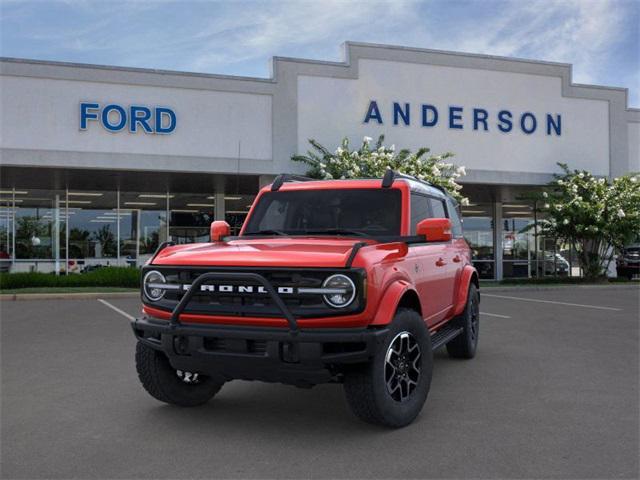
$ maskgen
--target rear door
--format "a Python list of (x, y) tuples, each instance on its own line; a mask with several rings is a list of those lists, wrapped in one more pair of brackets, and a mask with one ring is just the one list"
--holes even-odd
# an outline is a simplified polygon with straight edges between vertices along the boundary
[(468, 246), (463, 235), (463, 227), (457, 205), (452, 199), (447, 198), (446, 203), (448, 217), (452, 225), (452, 242), (451, 246), (452, 260), (452, 276), (454, 281), (453, 290), (453, 302), (456, 303), (456, 296), (461, 279), (463, 270), (465, 266), (470, 260)]

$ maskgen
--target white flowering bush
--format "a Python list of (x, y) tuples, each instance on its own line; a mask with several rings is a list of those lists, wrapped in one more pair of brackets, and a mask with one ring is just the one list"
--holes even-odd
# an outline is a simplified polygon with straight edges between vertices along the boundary
[(414, 153), (407, 149), (396, 151), (394, 144), (389, 147), (383, 145), (385, 136), (381, 135), (376, 143), (372, 145), (372, 138), (364, 137), (362, 144), (356, 151), (351, 149), (348, 138), (343, 139), (340, 146), (333, 153), (314, 140), (308, 140), (314, 150), (307, 151), (307, 155), (294, 155), (292, 160), (307, 164), (310, 168), (307, 175), (313, 178), (325, 179), (372, 178), (381, 178), (389, 168), (401, 173), (407, 174), (436, 185), (443, 187), (463, 205), (467, 205), (469, 200), (460, 193), (462, 186), (457, 183), (458, 179), (466, 174), (465, 168), (446, 161), (454, 155), (448, 152), (441, 155), (426, 155), (431, 151), (425, 147), (421, 148)]
[(547, 216), (541, 224), (542, 233), (570, 243), (578, 253), (578, 260), (586, 278), (595, 278), (604, 275), (612, 258), (614, 251), (633, 241), (640, 233), (640, 174), (631, 174), (610, 180), (595, 177), (587, 171), (570, 170), (566, 164), (558, 163), (564, 173), (556, 178), (542, 194), (541, 202), (543, 206), (540, 210)]

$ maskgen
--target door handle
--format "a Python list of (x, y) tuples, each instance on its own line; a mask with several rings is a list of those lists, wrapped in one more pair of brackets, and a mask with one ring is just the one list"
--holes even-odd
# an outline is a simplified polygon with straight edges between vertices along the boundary
[(440, 258), (435, 262), (436, 266), (441, 267), (446, 265), (446, 263), (443, 258)]
[(461, 258), (459, 255), (457, 255), (453, 258), (453, 262), (457, 263), (461, 262), (462, 259)]

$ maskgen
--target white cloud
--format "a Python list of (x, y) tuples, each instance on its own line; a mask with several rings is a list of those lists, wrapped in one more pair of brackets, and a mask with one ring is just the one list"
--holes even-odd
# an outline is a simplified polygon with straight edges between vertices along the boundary
[[(532, 0), (501, 3), (491, 2), (471, 2), (468, 15), (442, 18), (442, 12), (447, 13), (447, 5), (435, 2), (352, 2), (333, 0), (321, 2), (267, 2), (259, 8), (247, 8), (247, 4), (241, 4), (212, 19), (211, 24), (195, 34), (199, 42), (181, 68), (203, 71), (215, 71), (241, 62), (258, 61), (263, 65), (269, 57), (293, 50), (303, 50), (306, 58), (339, 59), (337, 46), (345, 40), (356, 40), (505, 56), (513, 56), (574, 64), (573, 80), (578, 83), (603, 83), (603, 76), (609, 80), (610, 54), (627, 32), (624, 23), (633, 2), (622, 2), (611, 0)], [(637, 59), (630, 59), (632, 72), (640, 70)], [(479, 20), (474, 13), (484, 10), (485, 15)]]
[(327, 0), (315, 2), (268, 2), (259, 4), (259, 8), (247, 8), (247, 4), (238, 4), (224, 15), (213, 18), (211, 24), (195, 35), (202, 43), (191, 63), (193, 69), (210, 69), (224, 63), (267, 58), (286, 50), (299, 49), (325, 51), (330, 41), (336, 54), (339, 44), (346, 40), (395, 26), (399, 27), (417, 9), (418, 3), (405, 1), (385, 2), (378, 1), (364, 2), (352, 2), (341, 0)]
[[(575, 82), (619, 85), (635, 88), (640, 84), (640, 62), (638, 58), (638, 38), (631, 51), (624, 52), (619, 45), (639, 30), (631, 24), (639, 18), (640, 2), (636, 0), (545, 0), (444, 2), (440, 1), (382, 0), (360, 1), (334, 0), (312, 1), (238, 1), (228, 2), (194, 1), (181, 3), (160, 1), (100, 2), (85, 0), (69, 0), (45, 5), (59, 5), (57, 17), (47, 18), (41, 14), (43, 2), (2, 0), (3, 53), (6, 45), (36, 45), (33, 57), (123, 65), (233, 74), (266, 75), (269, 57), (279, 55), (328, 60), (341, 60), (340, 44), (346, 40), (382, 43), (572, 63)], [(22, 25), (12, 34), (6, 34), (11, 23)]]
[(611, 0), (565, 0), (561, 2), (549, 0), (517, 2), (506, 4), (504, 10), (498, 14), (493, 21), (467, 29), (458, 37), (447, 43), (447, 47), (466, 51), (496, 55), (521, 57), (574, 64), (574, 81), (581, 83), (591, 83), (600, 77), (599, 73), (608, 63), (608, 57), (617, 42), (624, 37), (625, 4)]

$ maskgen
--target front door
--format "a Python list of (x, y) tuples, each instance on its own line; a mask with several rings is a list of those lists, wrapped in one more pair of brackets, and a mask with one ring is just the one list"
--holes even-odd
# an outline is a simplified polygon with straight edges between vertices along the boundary
[[(417, 290), (423, 304), (423, 315), (429, 327), (436, 324), (445, 318), (453, 303), (455, 275), (455, 269), (457, 265), (454, 261), (455, 250), (451, 241), (447, 242), (431, 242), (423, 244), (415, 244), (411, 248), (410, 262), (412, 260)], [(412, 192), (411, 213), (412, 234), (415, 234), (415, 224), (425, 218), (441, 218), (446, 217), (446, 211), (441, 200), (436, 199)]]

